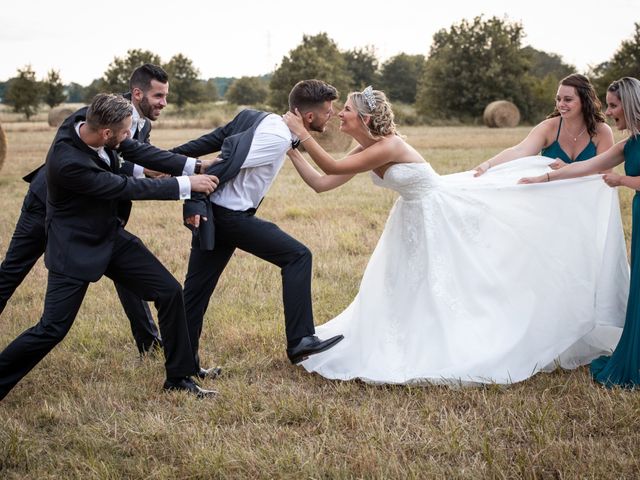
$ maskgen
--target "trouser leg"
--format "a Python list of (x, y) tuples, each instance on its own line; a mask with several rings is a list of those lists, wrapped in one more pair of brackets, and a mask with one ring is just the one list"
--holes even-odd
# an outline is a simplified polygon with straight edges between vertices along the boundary
[(135, 339), (138, 350), (142, 354), (148, 351), (154, 343), (161, 344), (160, 340), (160, 336), (149, 307), (147, 303), (132, 292), (118, 283), (115, 283), (115, 288), (126, 315), (129, 320), (133, 337)]
[(8, 249), (0, 266), (0, 314), (4, 309), (7, 302), (44, 252), (46, 247), (45, 222), (45, 205), (29, 191), (25, 197), (20, 216), (10, 242)]
[(43, 315), (38, 323), (21, 334), (0, 353), (0, 399), (4, 398), (11, 389), (65, 337), (74, 321), (88, 287), (88, 283), (80, 280), (49, 272), (47, 290)]

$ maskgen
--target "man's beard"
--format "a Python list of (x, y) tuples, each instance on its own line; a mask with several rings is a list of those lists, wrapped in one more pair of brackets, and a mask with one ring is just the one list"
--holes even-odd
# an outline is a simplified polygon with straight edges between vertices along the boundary
[(139, 104), (140, 109), (143, 116), (151, 120), (156, 120), (158, 117), (158, 115), (154, 115), (153, 111), (154, 109), (153, 108), (146, 97), (143, 97)]
[(111, 149), (111, 150), (115, 149), (119, 146), (120, 142), (118, 142), (116, 137), (113, 137), (105, 141), (104, 148), (107, 149)]

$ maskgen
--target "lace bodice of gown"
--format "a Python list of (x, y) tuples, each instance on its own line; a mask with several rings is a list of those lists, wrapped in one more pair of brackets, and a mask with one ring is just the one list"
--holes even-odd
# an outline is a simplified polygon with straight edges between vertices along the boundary
[(380, 178), (376, 173), (371, 172), (372, 180), (376, 185), (396, 191), (406, 200), (419, 199), (432, 190), (439, 184), (440, 178), (429, 163), (423, 162), (418, 163), (399, 163), (393, 164), (385, 170), (384, 178)]

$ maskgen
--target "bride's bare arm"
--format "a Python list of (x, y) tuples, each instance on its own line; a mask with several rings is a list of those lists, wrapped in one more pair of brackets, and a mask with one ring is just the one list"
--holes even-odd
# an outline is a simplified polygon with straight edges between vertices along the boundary
[(356, 174), (330, 175), (323, 175), (316, 171), (308, 161), (303, 156), (298, 150), (289, 150), (288, 155), (301, 178), (308, 185), (316, 192), (319, 193), (334, 189), (350, 180)]
[(305, 149), (317, 165), (324, 173), (332, 175), (341, 174), (354, 174), (372, 170), (388, 163), (398, 157), (398, 151), (395, 149), (396, 141), (403, 141), (398, 138), (386, 138), (360, 151), (339, 160), (335, 159), (322, 148), (313, 137), (309, 137), (304, 143)]
[(294, 134), (299, 137), (305, 149), (317, 165), (324, 173), (333, 175), (338, 174), (354, 174), (369, 171), (396, 160), (407, 147), (397, 143), (403, 141), (398, 137), (385, 138), (363, 149), (352, 152), (346, 157), (340, 160), (335, 159), (321, 147), (313, 137), (306, 130), (298, 113), (288, 112), (283, 115), (283, 120)]

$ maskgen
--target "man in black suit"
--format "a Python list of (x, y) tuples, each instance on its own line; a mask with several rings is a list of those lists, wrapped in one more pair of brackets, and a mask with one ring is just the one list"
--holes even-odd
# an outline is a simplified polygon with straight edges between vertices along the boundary
[[(311, 278), (312, 256), (307, 247), (283, 231), (276, 225), (255, 216), (256, 210), (283, 164), (286, 152), (301, 140), (294, 138), (280, 116), (253, 110), (244, 110), (228, 124), (171, 150), (194, 158), (218, 151), (220, 160), (207, 171), (220, 177), (220, 187), (206, 200), (185, 204), (185, 222), (195, 228), (184, 289), (186, 311), (191, 343), (197, 360), (204, 315), (219, 278), (236, 248), (243, 250), (280, 267), (282, 274), (284, 311), (287, 342), (287, 357), (295, 365), (310, 355), (327, 350), (343, 339), (342, 334), (321, 342), (315, 335), (311, 299)], [(301, 111), (310, 130), (323, 132), (333, 112), (332, 102), (338, 97), (335, 87), (318, 80), (305, 80), (295, 85), (289, 96), (290, 109)]]
[[(204, 397), (215, 393), (199, 388), (190, 377), (198, 372), (191, 348), (185, 316), (181, 286), (138, 238), (125, 230), (119, 212), (122, 201), (151, 199), (162, 200), (189, 198), (192, 191), (210, 194), (217, 186), (217, 178), (207, 175), (182, 176), (187, 158), (129, 139), (132, 111), (131, 103), (120, 95), (98, 94), (90, 105), (67, 118), (60, 128), (47, 155), (46, 168), (48, 191), (45, 229), (47, 236), (45, 263), (49, 271), (48, 282), (43, 315), (38, 323), (21, 334), (0, 353), (0, 400), (68, 333), (77, 314), (89, 284), (98, 280), (104, 275), (121, 284), (140, 298), (154, 301), (158, 309), (159, 324), (163, 339), (167, 377), (163, 388), (169, 390), (184, 390)], [(123, 156), (140, 165), (177, 176), (173, 178), (139, 179), (119, 173), (120, 161), (113, 151), (118, 145)]]
[[(7, 302), (45, 250), (46, 241), (45, 228), (45, 209), (47, 197), (47, 187), (45, 169), (40, 167), (23, 178), (30, 183), (14, 233), (0, 268), (0, 314), (4, 309)], [(150, 140), (151, 120), (156, 120), (167, 103), (168, 87), (168, 76), (161, 67), (149, 63), (135, 69), (130, 78), (130, 92), (124, 95), (134, 106), (131, 133), (132, 138), (148, 144)], [(116, 282), (115, 287), (131, 326), (132, 333), (139, 351), (141, 355), (156, 348), (161, 348), (162, 344), (158, 331), (147, 303), (138, 297), (122, 285)], [(142, 167), (130, 162), (124, 162), (119, 172), (141, 178), (146, 174)], [(131, 202), (121, 202), (118, 216), (125, 224), (128, 219), (131, 208)], [(145, 172), (154, 175), (153, 170)]]

